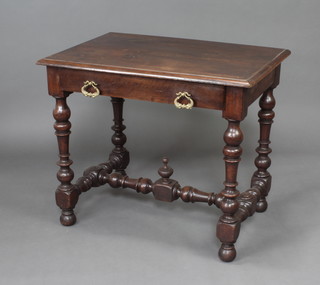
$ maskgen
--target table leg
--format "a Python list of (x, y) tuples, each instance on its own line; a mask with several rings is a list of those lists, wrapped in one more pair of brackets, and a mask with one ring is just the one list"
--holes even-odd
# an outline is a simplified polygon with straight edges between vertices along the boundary
[(256, 211), (259, 212), (264, 212), (267, 208), (268, 205), (266, 200), (266, 196), (268, 195), (271, 185), (271, 175), (267, 170), (271, 164), (271, 159), (268, 157), (272, 150), (269, 147), (270, 142), (269, 138), (270, 134), (271, 126), (273, 122), (274, 114), (273, 108), (275, 107), (275, 100), (273, 96), (273, 90), (269, 89), (261, 96), (259, 104), (261, 109), (258, 114), (259, 118), (260, 129), (260, 133), (259, 146), (256, 150), (258, 154), (257, 158), (255, 159), (255, 163), (257, 170), (254, 174), (252, 178), (251, 187), (254, 187), (256, 185), (260, 187), (261, 191), (261, 197), (257, 204)]
[(240, 157), (242, 152), (240, 145), (243, 139), (243, 135), (240, 126), (240, 121), (228, 120), (228, 127), (224, 134), (224, 140), (226, 144), (223, 151), (226, 170), (226, 179), (224, 183), (225, 187), (221, 192), (222, 197), (220, 208), (224, 214), (220, 218), (217, 225), (217, 236), (222, 243), (219, 253), (220, 259), (226, 262), (231, 262), (236, 256), (236, 251), (234, 245), (238, 237), (240, 230), (240, 223), (234, 216), (239, 207), (239, 202), (236, 200), (240, 193), (236, 188), (238, 184), (237, 181), (237, 175), (238, 165), (240, 161)]
[(129, 156), (129, 152), (127, 150), (124, 146), (127, 140), (126, 135), (122, 132), (127, 128), (123, 123), (123, 107), (124, 99), (120, 98), (112, 97), (111, 100), (113, 106), (114, 120), (114, 124), (112, 128), (115, 133), (112, 137), (112, 142), (115, 146), (110, 155), (108, 160), (115, 162), (116, 167), (115, 171), (121, 173), (125, 176), (125, 170), (128, 165), (130, 160)]
[(66, 99), (69, 95), (69, 93), (64, 92), (59, 96), (55, 96), (56, 101), (56, 105), (54, 110), (53, 115), (56, 121), (54, 127), (56, 131), (55, 133), (57, 137), (59, 150), (59, 156), (60, 158), (57, 164), (60, 168), (57, 174), (57, 178), (61, 182), (56, 191), (56, 201), (57, 205), (61, 208), (62, 212), (60, 217), (60, 221), (62, 225), (67, 226), (73, 225), (76, 221), (76, 217), (74, 214), (73, 210), (78, 200), (79, 194), (77, 190), (71, 182), (74, 176), (74, 174), (70, 166), (72, 164), (72, 160), (69, 159), (69, 139), (71, 124), (69, 120), (71, 113), (66, 101)]

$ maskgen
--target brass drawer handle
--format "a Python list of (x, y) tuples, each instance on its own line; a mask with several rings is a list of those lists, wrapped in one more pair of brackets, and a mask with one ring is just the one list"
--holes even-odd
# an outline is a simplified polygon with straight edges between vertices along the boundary
[[(194, 102), (191, 97), (191, 96), (192, 95), (187, 92), (180, 92), (176, 93), (177, 96), (174, 101), (174, 105), (179, 109), (192, 109)], [(182, 98), (186, 98), (189, 102), (188, 104), (183, 104), (178, 101)]]
[[(96, 86), (98, 85), (93, 81), (85, 81), (83, 87), (82, 86), (81, 91), (84, 96), (94, 98), (98, 96), (99, 94), (100, 96), (100, 91)], [(87, 89), (89, 87), (95, 90), (93, 91), (95, 92), (88, 92)]]

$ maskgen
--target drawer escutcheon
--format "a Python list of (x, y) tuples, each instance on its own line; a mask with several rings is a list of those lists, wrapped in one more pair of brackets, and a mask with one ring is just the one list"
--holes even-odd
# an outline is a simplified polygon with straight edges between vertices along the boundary
[[(100, 95), (100, 91), (96, 86), (98, 85), (93, 81), (85, 81), (83, 87), (82, 86), (81, 91), (84, 96), (94, 98)], [(89, 88), (94, 90), (94, 92), (90, 92), (86, 90)]]
[[(180, 92), (176, 93), (177, 96), (174, 101), (174, 105), (179, 109), (192, 109), (194, 102), (191, 97), (191, 96), (192, 95), (187, 92)], [(188, 100), (189, 102), (188, 104), (184, 104), (179, 102), (180, 98), (181, 99), (184, 98)]]

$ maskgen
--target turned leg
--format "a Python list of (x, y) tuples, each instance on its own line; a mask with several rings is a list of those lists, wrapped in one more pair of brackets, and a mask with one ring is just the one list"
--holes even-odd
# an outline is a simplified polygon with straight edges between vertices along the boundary
[(56, 201), (57, 205), (61, 208), (62, 212), (60, 217), (60, 221), (62, 225), (67, 226), (73, 225), (76, 221), (76, 217), (73, 210), (78, 200), (79, 193), (71, 182), (74, 176), (74, 174), (70, 166), (72, 164), (72, 160), (69, 159), (69, 139), (71, 124), (69, 121), (70, 115), (70, 110), (67, 104), (66, 99), (70, 93), (62, 93), (61, 96), (56, 96), (56, 105), (54, 110), (53, 115), (56, 121), (54, 127), (56, 131), (55, 133), (57, 137), (59, 150), (59, 156), (60, 158), (57, 164), (60, 168), (57, 174), (57, 178), (61, 182), (56, 191)]
[(112, 142), (115, 146), (110, 155), (109, 159), (114, 163), (115, 167), (115, 171), (120, 173), (125, 174), (125, 170), (129, 163), (129, 153), (123, 145), (125, 144), (127, 139), (125, 134), (122, 132), (127, 128), (123, 124), (123, 107), (124, 99), (112, 97), (111, 101), (113, 106), (114, 118), (114, 124), (112, 129), (115, 133), (112, 137)]
[(238, 184), (237, 181), (237, 175), (238, 165), (240, 161), (240, 157), (242, 152), (240, 145), (243, 139), (243, 135), (241, 130), (239, 121), (228, 120), (228, 127), (224, 135), (224, 140), (226, 144), (223, 151), (226, 170), (226, 179), (224, 183), (225, 188), (221, 192), (222, 199), (219, 206), (223, 213), (218, 222), (217, 227), (217, 236), (222, 243), (219, 253), (220, 259), (226, 262), (232, 261), (236, 256), (236, 251), (234, 245), (238, 237), (240, 230), (240, 223), (234, 216), (239, 207), (239, 203), (237, 199), (239, 192), (236, 188)]
[(269, 148), (270, 141), (269, 138), (270, 134), (271, 126), (273, 122), (274, 114), (273, 109), (275, 105), (275, 100), (273, 96), (273, 90), (269, 89), (261, 96), (259, 104), (261, 109), (258, 114), (259, 118), (260, 130), (260, 134), (259, 145), (256, 150), (258, 154), (257, 158), (255, 159), (255, 163), (257, 170), (254, 174), (252, 178), (251, 187), (260, 187), (261, 197), (257, 204), (256, 212), (264, 212), (267, 208), (268, 205), (266, 200), (266, 196), (268, 195), (271, 185), (271, 176), (267, 169), (271, 166), (271, 161), (269, 155), (271, 152), (271, 148)]

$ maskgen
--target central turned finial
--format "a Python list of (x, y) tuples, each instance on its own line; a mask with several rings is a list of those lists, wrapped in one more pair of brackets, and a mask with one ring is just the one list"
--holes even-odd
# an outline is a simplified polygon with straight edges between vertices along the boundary
[(160, 169), (159, 167), (158, 174), (165, 180), (167, 180), (172, 175), (174, 171), (173, 170), (170, 166), (168, 166), (169, 159), (167, 157), (163, 157), (162, 161), (163, 163), (163, 165)]

